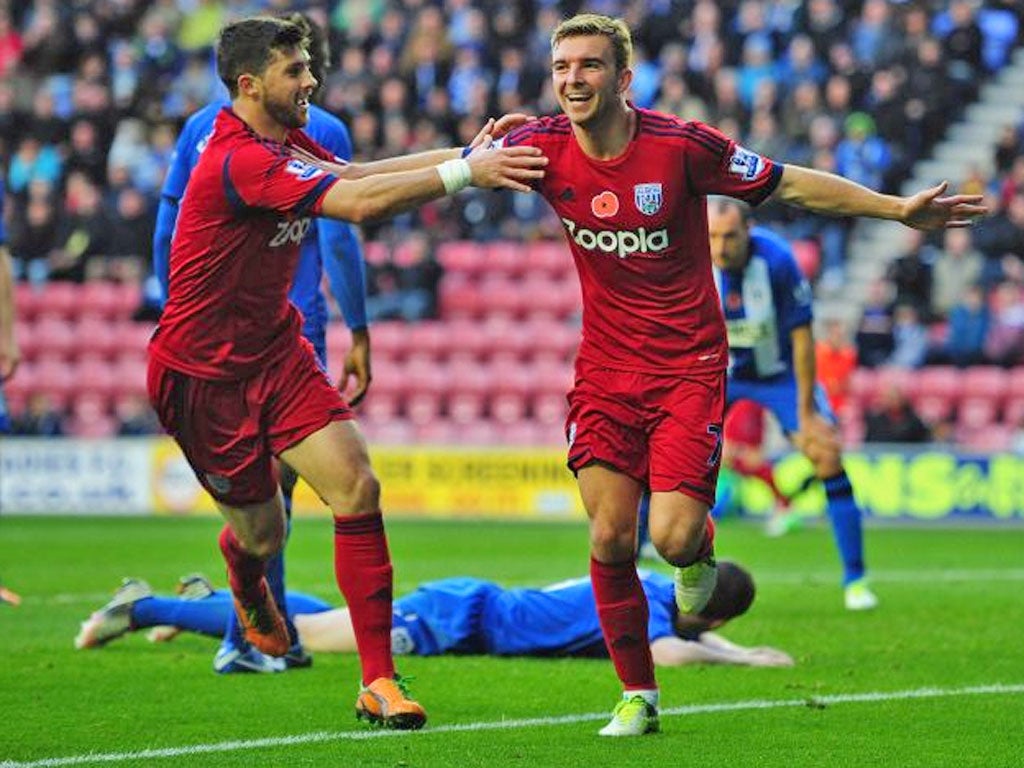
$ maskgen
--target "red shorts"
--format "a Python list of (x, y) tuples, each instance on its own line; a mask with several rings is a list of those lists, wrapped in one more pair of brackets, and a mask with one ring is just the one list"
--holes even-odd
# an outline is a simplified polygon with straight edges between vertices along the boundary
[(217, 381), (198, 378), (169, 368), (151, 357), (147, 381), (150, 400), (164, 428), (178, 443), (203, 487), (218, 501), (232, 507), (266, 501), (276, 493), (278, 479), (272, 458), (333, 421), (351, 419), (354, 413), (318, 365), (311, 345), (304, 339), (287, 356), (247, 380)]
[(729, 409), (725, 418), (724, 429), (725, 440), (731, 444), (740, 444), (754, 448), (760, 449), (764, 438), (764, 409), (760, 404), (752, 400), (738, 400)]
[(668, 376), (610, 370), (584, 361), (577, 361), (575, 388), (570, 393), (566, 433), (569, 444), (568, 466), (575, 472), (595, 460), (605, 463), (632, 477), (656, 492), (679, 491), (713, 506), (722, 448), (722, 424), (725, 401), (725, 372), (681, 376)]

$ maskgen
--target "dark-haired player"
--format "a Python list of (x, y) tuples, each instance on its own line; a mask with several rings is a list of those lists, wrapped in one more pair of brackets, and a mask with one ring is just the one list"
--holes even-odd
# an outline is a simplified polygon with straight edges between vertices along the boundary
[(635, 568), (638, 502), (645, 487), (652, 489), (650, 528), (653, 545), (676, 570), (676, 599), (682, 613), (698, 613), (715, 587), (713, 530), (708, 518), (720, 461), (728, 347), (724, 322), (711, 272), (704, 195), (726, 194), (757, 204), (773, 193), (782, 201), (833, 214), (885, 217), (923, 228), (964, 225), (983, 212), (978, 197), (942, 197), (945, 184), (907, 198), (881, 195), (833, 175), (776, 163), (742, 147), (710, 126), (633, 106), (625, 99), (632, 80), (630, 31), (622, 20), (586, 13), (563, 21), (552, 34), (552, 84), (563, 115), (535, 120), (510, 133), (503, 145), (540, 147), (551, 162), (538, 188), (563, 222), (582, 283), (583, 328), (567, 422), (568, 458), (590, 520), (591, 574), (598, 615), (624, 694), (602, 735), (638, 735), (658, 730), (658, 691), (649, 645), (641, 641), (649, 610)]
[(361, 222), (398, 213), (471, 185), (525, 190), (543, 175), (544, 158), (538, 150), (518, 148), (474, 152), (463, 158), (461, 149), (440, 150), (363, 165), (337, 165), (333, 155), (302, 132), (317, 82), (310, 72), (306, 38), (298, 25), (260, 16), (225, 26), (217, 47), (217, 66), (233, 102), (217, 114), (212, 134), (190, 178), (182, 199), (171, 250), (167, 303), (150, 344), (148, 387), (154, 408), (228, 523), (219, 536), (237, 612), (247, 640), (267, 655), (284, 656), (291, 645), (288, 630), (265, 580), (266, 559), (281, 551), (287, 527), (274, 456), (296, 470), (331, 509), (334, 517), (335, 569), (338, 584), (350, 608), (362, 666), (362, 685), (356, 704), (357, 715), (393, 728), (421, 728), (427, 716), (395, 673), (390, 647), (392, 571), (379, 503), (379, 486), (350, 408), (319, 365), (311, 344), (300, 336), (301, 314), (287, 299), (303, 239), (317, 216)]
[[(324, 272), (352, 335), (352, 346), (346, 358), (338, 387), (344, 393), (350, 376), (355, 376), (355, 388), (348, 400), (356, 406), (368, 390), (371, 377), (370, 338), (367, 320), (364, 265), (360, 240), (352, 224), (321, 217), (309, 228), (301, 243), (299, 260), (288, 297), (303, 315), (302, 335), (312, 344), (322, 368), (328, 370), (326, 345), (327, 305), (321, 286)], [(168, 285), (170, 248), (179, 206), (190, 176), (210, 138), (216, 116), (229, 102), (220, 100), (199, 110), (186, 121), (176, 145), (174, 155), (162, 188), (153, 245), (154, 271), (166, 298)], [(255, 672), (277, 672), (285, 668), (309, 666), (312, 660), (298, 642), (294, 627), (288, 624), (291, 646), (281, 662), (265, 655), (246, 641), (236, 618), (228, 623), (223, 642), (214, 657), (213, 667), (218, 673)], [(316, 104), (310, 104), (304, 132), (344, 163), (352, 159), (350, 134), (342, 121)], [(322, 83), (329, 54), (321, 30), (302, 14), (293, 14), (287, 18), (298, 25), (309, 35), (310, 69), (315, 79)], [(283, 551), (267, 561), (267, 582), (278, 605), (287, 618)], [(286, 513), (290, 517), (293, 493), (297, 477), (288, 467), (281, 467), (281, 481)]]

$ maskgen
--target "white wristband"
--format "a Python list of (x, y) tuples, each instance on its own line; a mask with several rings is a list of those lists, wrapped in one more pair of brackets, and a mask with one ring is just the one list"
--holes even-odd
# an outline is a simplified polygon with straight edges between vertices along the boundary
[(467, 159), (451, 159), (441, 163), (435, 167), (440, 177), (447, 195), (452, 195), (468, 186), (472, 179), (472, 171)]

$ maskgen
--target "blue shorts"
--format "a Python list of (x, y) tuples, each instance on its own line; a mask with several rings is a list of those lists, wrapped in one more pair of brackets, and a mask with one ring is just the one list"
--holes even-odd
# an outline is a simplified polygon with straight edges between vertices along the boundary
[[(751, 400), (760, 404), (774, 415), (786, 435), (798, 432), (797, 397), (797, 385), (795, 379), (784, 378), (760, 381), (740, 380), (729, 378), (726, 389), (727, 408), (739, 400)], [(814, 401), (817, 412), (835, 426), (837, 421), (824, 389), (820, 384), (816, 384), (814, 390)]]

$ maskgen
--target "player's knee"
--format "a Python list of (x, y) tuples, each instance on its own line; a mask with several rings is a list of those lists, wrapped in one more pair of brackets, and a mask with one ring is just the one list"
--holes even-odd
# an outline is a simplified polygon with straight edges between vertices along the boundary
[(328, 502), (335, 514), (358, 514), (376, 511), (380, 509), (380, 483), (368, 464), (355, 468), (346, 474), (339, 484), (340, 488), (335, 498), (327, 498)]
[(593, 520), (590, 527), (591, 551), (605, 562), (618, 562), (632, 558), (634, 554), (636, 533), (634, 528), (625, 524), (610, 520)]
[(704, 543), (705, 521), (703, 517), (681, 517), (673, 520), (671, 525), (661, 526), (656, 530), (652, 527), (651, 536), (652, 542), (659, 553), (667, 562), (678, 565), (691, 562)]

